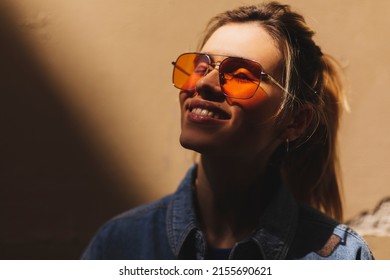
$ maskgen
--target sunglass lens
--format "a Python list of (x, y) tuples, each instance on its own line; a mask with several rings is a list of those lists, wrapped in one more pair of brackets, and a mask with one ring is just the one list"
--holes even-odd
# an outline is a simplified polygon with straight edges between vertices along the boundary
[(230, 97), (241, 99), (246, 99), (250, 98), (254, 95), (257, 90), (261, 80), (262, 70), (260, 64), (250, 60), (238, 58), (226, 58), (220, 66), (221, 80), (221, 86), (226, 95)]
[(202, 54), (192, 53), (188, 53), (180, 56), (176, 61), (174, 65), (173, 80), (173, 84), (178, 88), (184, 90), (191, 90), (195, 89), (197, 81), (201, 78), (207, 73), (209, 65), (209, 61), (207, 56)]

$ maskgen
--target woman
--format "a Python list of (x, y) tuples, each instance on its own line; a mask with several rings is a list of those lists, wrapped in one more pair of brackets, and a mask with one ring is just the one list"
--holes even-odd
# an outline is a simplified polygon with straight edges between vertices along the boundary
[(191, 168), (175, 193), (149, 205), (139, 207), (123, 214), (106, 224), (98, 233), (84, 254), (83, 258), (116, 259), (365, 259), (371, 259), (372, 255), (363, 239), (346, 226), (335, 221), (342, 219), (336, 138), (343, 99), (341, 83), (334, 62), (312, 41), (313, 33), (307, 26), (302, 16), (291, 11), (289, 6), (273, 2), (257, 6), (246, 6), (220, 14), (211, 20), (198, 52), (181, 54), (174, 64), (173, 83), (179, 90), (182, 129), (180, 137), (181, 146), (200, 153), (200, 161)]

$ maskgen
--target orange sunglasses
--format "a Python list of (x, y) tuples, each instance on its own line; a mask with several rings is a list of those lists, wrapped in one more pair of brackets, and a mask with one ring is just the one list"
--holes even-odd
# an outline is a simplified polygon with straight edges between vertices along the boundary
[(221, 56), (225, 58), (220, 62), (213, 62), (210, 54), (194, 52), (190, 53), (185, 53), (180, 55), (175, 62), (171, 62), (174, 66), (173, 75), (173, 83), (176, 88), (186, 91), (190, 91), (196, 89), (196, 84), (200, 79), (208, 74), (212, 69), (218, 69), (219, 75), (219, 82), (224, 95), (231, 98), (242, 99), (249, 99), (253, 97), (257, 91), (262, 79), (268, 79), (285, 92), (287, 92), (285, 88), (276, 81), (273, 77), (266, 73), (258, 62), (252, 60), (239, 57), (226, 56), (222, 55), (212, 55), (215, 56)]

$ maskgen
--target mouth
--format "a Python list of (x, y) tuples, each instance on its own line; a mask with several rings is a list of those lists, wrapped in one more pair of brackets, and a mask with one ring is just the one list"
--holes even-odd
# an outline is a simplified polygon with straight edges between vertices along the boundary
[(186, 107), (187, 110), (191, 113), (197, 116), (205, 118), (208, 118), (220, 120), (227, 120), (231, 118), (231, 115), (227, 112), (221, 108), (213, 104), (208, 102), (192, 101)]

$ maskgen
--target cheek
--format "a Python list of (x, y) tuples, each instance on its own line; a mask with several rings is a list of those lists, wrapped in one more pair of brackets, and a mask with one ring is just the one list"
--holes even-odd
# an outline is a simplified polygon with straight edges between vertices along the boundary
[(185, 101), (189, 98), (194, 96), (194, 92), (193, 91), (189, 92), (191, 91), (180, 91), (179, 94), (179, 101), (182, 109), (183, 109), (183, 105)]
[(281, 97), (278, 95), (272, 94), (274, 95), (269, 95), (261, 89), (250, 99), (245, 99), (241, 100), (228, 98), (229, 104), (239, 106), (245, 114), (247, 120), (256, 123), (264, 121), (274, 116), (278, 111), (280, 107), (281, 103)]

